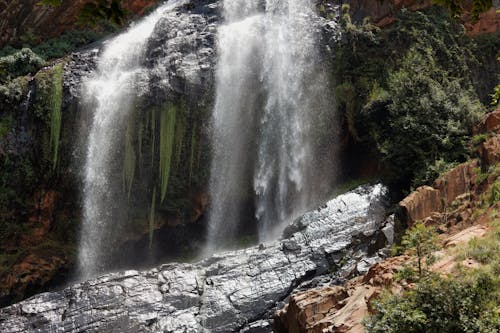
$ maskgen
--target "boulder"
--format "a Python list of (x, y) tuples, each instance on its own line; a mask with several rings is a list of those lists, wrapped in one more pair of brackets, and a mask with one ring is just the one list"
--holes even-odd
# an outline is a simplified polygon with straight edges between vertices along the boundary
[(443, 207), (440, 191), (429, 186), (421, 186), (411, 193), (399, 203), (401, 209), (404, 217), (408, 225), (412, 225), (415, 221), (421, 220), (429, 216), (432, 212), (441, 211)]

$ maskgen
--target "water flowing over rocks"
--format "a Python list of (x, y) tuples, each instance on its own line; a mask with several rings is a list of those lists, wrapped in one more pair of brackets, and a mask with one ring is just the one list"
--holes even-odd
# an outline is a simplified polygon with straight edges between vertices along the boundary
[[(364, 186), (333, 199), (323, 206), (302, 216), (288, 229), (284, 239), (244, 249), (216, 254), (195, 264), (185, 263), (168, 264), (146, 271), (127, 271), (108, 274), (95, 279), (70, 286), (60, 291), (41, 294), (22, 302), (0, 310), (0, 331), (6, 333), (25, 332), (269, 332), (272, 328), (269, 319), (274, 308), (282, 302), (300, 284), (308, 286), (328, 283), (367, 271), (368, 267), (362, 262), (370, 257), (375, 261), (378, 255), (377, 251), (385, 245), (385, 237), (382, 231), (386, 220), (386, 187), (380, 185)], [(327, 277), (314, 278), (328, 273), (332, 274)]]

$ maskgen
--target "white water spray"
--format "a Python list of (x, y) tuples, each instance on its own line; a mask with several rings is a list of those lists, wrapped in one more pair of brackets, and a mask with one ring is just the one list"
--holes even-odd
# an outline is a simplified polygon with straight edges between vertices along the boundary
[[(322, 73), (318, 44), (318, 18), (311, 0), (224, 0), (225, 24), (219, 27), (218, 43), (219, 57), (216, 76), (217, 83), (216, 102), (213, 116), (214, 138), (214, 155), (211, 170), (210, 190), (212, 203), (209, 219), (208, 252), (218, 248), (235, 234), (249, 201), (254, 200), (255, 210), (260, 240), (268, 240), (277, 236), (289, 221), (317, 202), (329, 187), (328, 172), (324, 172), (315, 132), (329, 103), (325, 98), (329, 94), (327, 81)], [(244, 196), (248, 186), (254, 190), (254, 197), (249, 199)], [(322, 156), (331, 160), (332, 156)]]
[(123, 137), (124, 124), (133, 106), (134, 99), (147, 73), (140, 65), (144, 55), (145, 45), (153, 31), (156, 24), (164, 12), (178, 5), (179, 1), (173, 1), (162, 6), (142, 21), (132, 26), (128, 30), (109, 41), (99, 58), (97, 70), (84, 84), (83, 89), (84, 102), (93, 114), (93, 118), (87, 145), (86, 160), (84, 170), (84, 193), (83, 222), (80, 238), (78, 263), (81, 278), (89, 278), (104, 270), (107, 265), (106, 257), (113, 248), (113, 235), (119, 228), (120, 221), (113, 212), (119, 209), (120, 205), (116, 197), (111, 181), (115, 154)]

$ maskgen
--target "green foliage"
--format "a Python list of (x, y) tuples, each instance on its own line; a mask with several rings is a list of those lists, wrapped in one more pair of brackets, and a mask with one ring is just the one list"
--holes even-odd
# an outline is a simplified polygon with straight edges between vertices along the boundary
[(121, 6), (121, 0), (93, 0), (93, 1), (84, 5), (78, 14), (78, 18), (81, 23), (88, 24), (95, 26), (101, 21), (105, 21), (120, 26), (124, 24), (126, 20), (128, 14), (126, 10)]
[(36, 92), (34, 102), (31, 109), (35, 117), (42, 121), (50, 127), (48, 147), (46, 147), (46, 156), (51, 150), (52, 156), (52, 167), (54, 171), (58, 163), (62, 116), (62, 80), (64, 63), (59, 63), (48, 69), (40, 72), (35, 77)]
[(487, 140), (492, 137), (492, 133), (482, 133), (474, 135), (471, 139), (471, 142), (474, 147), (476, 147)]
[(481, 274), (471, 279), (440, 278), (435, 276), (421, 281), (414, 290), (407, 291), (400, 295), (392, 295), (387, 293), (374, 303), (375, 314), (365, 320), (366, 333), (446, 333), (469, 332), (487, 333), (496, 332), (500, 329), (500, 314), (496, 308), (500, 300), (500, 279), (489, 274)]
[(189, 164), (189, 183), (191, 184), (194, 168), (195, 152), (197, 144), (196, 137), (196, 128), (194, 125), (192, 131), (191, 135), (190, 144)]
[(22, 76), (10, 80), (4, 84), (0, 84), (0, 113), (3, 112), (7, 113), (18, 108), (22, 101), (25, 97), (28, 91), (28, 79)]
[(489, 198), (488, 199), (488, 203), (491, 205), (496, 204), (494, 203), (500, 202), (500, 181), (497, 181), (491, 185)]
[(432, 254), (437, 248), (437, 234), (435, 228), (427, 227), (422, 223), (418, 223), (409, 229), (408, 229), (402, 239), (401, 245), (403, 250), (404, 250), (409, 254), (416, 257), (416, 262), (418, 273), (418, 277), (421, 278), (428, 273), (428, 268), (434, 261)]
[(127, 128), (125, 134), (125, 145), (124, 154), (123, 173), (123, 177), (124, 187), (130, 199), (130, 195), (135, 173), (136, 165), (136, 154), (134, 145), (135, 133), (135, 117), (131, 116), (127, 124)]
[[(432, 3), (438, 4), (444, 6), (445, 6), (449, 9), (452, 16), (457, 18), (461, 16), (464, 12), (464, 5), (468, 4), (463, 0), (432, 0)], [(480, 14), (490, 9), (493, 5), (493, 0), (473, 0), (472, 3), (471, 14), (474, 20), (477, 20)]]
[(472, 44), (465, 34), (462, 26), (452, 20), (442, 11), (433, 8), (425, 12), (414, 12), (402, 10), (393, 26), (383, 31), (373, 30), (366, 21), (360, 28), (353, 25), (346, 14), (343, 23), (346, 27), (346, 33), (337, 53), (334, 77), (337, 81), (335, 91), (344, 124), (355, 141), (377, 148), (373, 155), (381, 156), (393, 181), (415, 186), (430, 182), (448, 167), (458, 162), (462, 162), (468, 158), (468, 142), (472, 126), (485, 110), (479, 99), (471, 78), (471, 64), (477, 62)]
[(175, 129), (175, 137), (174, 141), (175, 153), (175, 160), (174, 158), (176, 168), (179, 167), (179, 163), (181, 162), (181, 155), (183, 151), (183, 147), (185, 134), (186, 130), (186, 123), (184, 119), (184, 117), (177, 117), (177, 119)]
[[(90, 31), (69, 31), (56, 38), (50, 39), (42, 43), (38, 43), (38, 41), (24, 41), (22, 44), (25, 49), (31, 49), (32, 53), (38, 57), (47, 60), (64, 57), (68, 53), (97, 40), (105, 34), (114, 31), (108, 29), (100, 32)], [(16, 54), (21, 51), (11, 46), (7, 46), (0, 50), (0, 56), (4, 57)]]
[(494, 107), (498, 107), (498, 106), (500, 102), (500, 85), (496, 85), (498, 86), (495, 86), (493, 94), (491, 96), (492, 99), (490, 105)]
[(99, 39), (103, 33), (97, 33), (93, 31), (69, 31), (58, 37), (49, 40), (41, 44), (32, 47), (33, 51), (41, 57), (47, 60), (51, 59), (60, 58), (77, 49)]
[(49, 99), (50, 115), (50, 144), (52, 145), (53, 159), (52, 158), (53, 165), (53, 169), (55, 169), (57, 165), (58, 161), (59, 148), (61, 131), (62, 113), (62, 96), (63, 84), (62, 80), (63, 72), (63, 64), (61, 63), (54, 66), (53, 70), (52, 81), (52, 92)]
[(155, 221), (156, 201), (156, 185), (153, 189), (153, 192), (151, 202), (149, 217), (149, 247), (151, 250), (153, 240)]
[(443, 175), (450, 170), (459, 164), (456, 162), (447, 162), (442, 158), (437, 159), (434, 163), (427, 166), (427, 168), (421, 172), (418, 173), (413, 181), (414, 184), (430, 184), (436, 179)]
[(498, 219), (497, 213), (495, 210), (490, 217), (493, 221), (490, 223), (491, 231), (484, 237), (471, 239), (466, 246), (459, 249), (455, 259), (461, 261), (467, 259), (472, 259), (483, 265), (480, 271), (484, 271), (489, 272), (495, 276), (500, 276), (500, 219)]
[(458, 257), (458, 259), (464, 260), (468, 258), (472, 258), (482, 264), (488, 264), (496, 261), (500, 262), (500, 230), (497, 229), (495, 232), (491, 232), (491, 235), (483, 239), (475, 238), (471, 239), (465, 249)]
[(161, 188), (161, 202), (163, 202), (166, 196), (171, 166), (175, 135), (176, 113), (177, 109), (174, 105), (170, 105), (161, 110), (160, 121), (160, 163), (159, 167)]
[(388, 127), (379, 142), (379, 149), (386, 158), (405, 174), (413, 176), (417, 181), (414, 185), (420, 185), (417, 180), (426, 178), (424, 173), (429, 173), (429, 166), (435, 164), (437, 160), (447, 163), (465, 159), (468, 151), (466, 143), (473, 124), (480, 118), (484, 110), (478, 99), (471, 90), (465, 90), (463, 79), (451, 76), (444, 70), (437, 65), (435, 51), (431, 49), (420, 50), (413, 47), (404, 58), (400, 68), (389, 76), (388, 87), (392, 101), (387, 107), (388, 113)]
[(41, 67), (45, 65), (45, 61), (32, 51), (28, 48), (23, 48), (22, 50), (18, 51), (11, 55), (5, 56), (0, 58), (0, 83), (4, 83), (15, 78), (29, 74), (33, 74), (37, 72)]

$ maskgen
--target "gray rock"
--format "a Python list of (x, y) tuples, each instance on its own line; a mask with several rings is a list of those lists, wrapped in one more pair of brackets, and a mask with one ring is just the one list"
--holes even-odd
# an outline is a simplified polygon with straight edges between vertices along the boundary
[[(297, 221), (302, 227), (288, 238), (268, 243), (263, 247), (256, 246), (241, 250), (218, 253), (195, 264), (181, 263), (168, 264), (146, 271), (127, 271), (107, 274), (96, 279), (72, 285), (61, 291), (41, 294), (19, 303), (0, 310), (0, 332), (6, 333), (21, 332), (259, 332), (270, 332), (269, 313), (301, 283), (330, 271), (336, 271), (335, 277), (345, 277), (353, 273), (356, 269), (364, 271), (369, 261), (365, 260), (366, 254), (357, 239), (367, 239), (363, 232), (369, 228), (381, 229), (385, 220), (385, 188), (381, 185), (362, 187), (331, 200), (323, 208), (307, 213)], [(344, 254), (337, 263), (332, 259), (340, 253)]]

